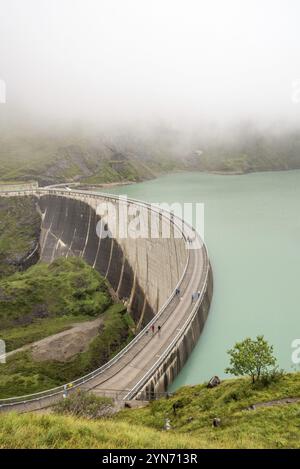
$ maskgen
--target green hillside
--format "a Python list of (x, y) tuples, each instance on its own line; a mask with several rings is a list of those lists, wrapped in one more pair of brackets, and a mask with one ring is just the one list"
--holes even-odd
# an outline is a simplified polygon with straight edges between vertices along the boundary
[(75, 258), (60, 258), (48, 265), (40, 263), (21, 273), (17, 273), (0, 281), (0, 338), (6, 342), (7, 352), (71, 328), (72, 324), (102, 318), (101, 325), (96, 325), (98, 333), (89, 343), (86, 350), (75, 354), (68, 359), (60, 361), (49, 358), (42, 360), (32, 357), (31, 350), (23, 350), (7, 357), (7, 363), (1, 364), (0, 387), (0, 398), (35, 392), (69, 382), (102, 365), (125, 345), (132, 335), (133, 323), (123, 304), (113, 304), (107, 281), (96, 271), (81, 259)]
[[(265, 387), (253, 387), (248, 379), (227, 380), (216, 388), (208, 389), (203, 385), (182, 388), (172, 397), (153, 402), (143, 409), (126, 409), (112, 416), (95, 420), (52, 414), (29, 414), (17, 415), (12, 413), (0, 415), (0, 448), (7, 448), (170, 448), (300, 448), (300, 402), (288, 403), (277, 402), (273, 405), (259, 406), (254, 410), (248, 409), (251, 405), (285, 398), (300, 397), (300, 374), (287, 374), (277, 382)], [(216, 417), (221, 418), (221, 425), (215, 429), (212, 425), (212, 420)], [(166, 417), (170, 419), (171, 427), (169, 431), (163, 430)], [(175, 403), (176, 416), (173, 409)]]
[(46, 185), (65, 182), (80, 182), (84, 184), (97, 184), (148, 180), (166, 172), (186, 170), (207, 171), (227, 173), (243, 173), (257, 171), (300, 169), (300, 134), (297, 129), (284, 132), (261, 132), (254, 127), (241, 126), (241, 128), (220, 136), (215, 128), (209, 136), (199, 130), (191, 135), (183, 131), (173, 131), (166, 128), (149, 129), (148, 134), (137, 131), (118, 136), (92, 136), (70, 133), (52, 135), (32, 130), (25, 133), (14, 131), (0, 137), (0, 181), (36, 180), (41, 185)]
[(22, 324), (24, 326), (31, 324), (37, 319), (53, 318), (70, 315), (78, 315), (82, 314), (88, 317), (92, 317), (102, 313), (112, 302), (108, 289), (107, 282), (101, 277), (99, 273), (86, 264), (82, 259), (75, 257), (69, 258), (59, 258), (50, 264), (40, 263), (31, 267), (24, 272), (14, 274), (0, 281), (0, 320), (2, 329)]
[(149, 165), (125, 149), (119, 149), (116, 145), (110, 146), (95, 138), (88, 139), (74, 136), (54, 137), (47, 135), (24, 135), (10, 135), (5, 138), (0, 138), (0, 180), (4, 181), (37, 180), (41, 186), (69, 181), (75, 182), (79, 181), (84, 183), (95, 184), (126, 181), (139, 181), (155, 177), (156, 171), (160, 165)]

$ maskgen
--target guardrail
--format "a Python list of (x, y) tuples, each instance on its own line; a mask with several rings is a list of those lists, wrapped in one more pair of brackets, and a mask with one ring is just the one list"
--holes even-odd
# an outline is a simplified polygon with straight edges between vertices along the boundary
[[(125, 347), (114, 357), (105, 364), (92, 372), (69, 383), (50, 389), (36, 393), (4, 399), (0, 399), (0, 408), (10, 406), (17, 404), (25, 404), (36, 401), (57, 396), (64, 393), (66, 389), (72, 390), (90, 381), (106, 371), (118, 361), (145, 335), (148, 328), (160, 318), (176, 294), (176, 289), (179, 288), (185, 276), (190, 258), (190, 251), (187, 249), (188, 256), (184, 271), (179, 281), (170, 296), (160, 310), (141, 332)], [(22, 191), (18, 192), (14, 191), (9, 191), (3, 194), (12, 196), (12, 194), (23, 195), (35, 195), (39, 194), (43, 195), (47, 194), (51, 195), (56, 194), (70, 197), (72, 195), (80, 195), (85, 197), (90, 196), (98, 198), (105, 198), (116, 201), (120, 200), (116, 195), (97, 192), (71, 190), (73, 191), (52, 189), (37, 189), (39, 190)], [(194, 233), (194, 229), (185, 221), (180, 219), (175, 215), (165, 210), (155, 210), (175, 225), (181, 232), (184, 240), (187, 242), (187, 236), (183, 229), (186, 228)], [(150, 203), (128, 198), (126, 202), (153, 209), (155, 209)], [(205, 248), (207, 254), (206, 246), (202, 243)], [(180, 220), (180, 224), (175, 221)], [(153, 366), (146, 375), (152, 370)], [(134, 389), (138, 386), (138, 382)], [(138, 392), (137, 390), (134, 395)]]
[(143, 388), (144, 388), (160, 366), (163, 364), (168, 356), (173, 350), (176, 345), (181, 339), (184, 335), (197, 313), (202, 301), (208, 285), (208, 281), (209, 265), (208, 261), (207, 250), (205, 257), (207, 263), (207, 267), (208, 268), (204, 269), (205, 274), (205, 278), (204, 283), (201, 290), (200, 295), (195, 304), (189, 316), (186, 320), (183, 326), (176, 336), (159, 358), (143, 377), (132, 389), (131, 391), (124, 396), (123, 400), (130, 400), (134, 398), (138, 393), (142, 392)]

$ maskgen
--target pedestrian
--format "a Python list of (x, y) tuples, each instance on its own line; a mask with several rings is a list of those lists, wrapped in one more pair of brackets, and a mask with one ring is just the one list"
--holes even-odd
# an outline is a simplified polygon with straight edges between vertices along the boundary
[(180, 294), (180, 289), (178, 288), (176, 288), (176, 296), (179, 296)]
[(197, 293), (198, 298), (199, 300), (201, 293), (199, 289)]
[(67, 385), (65, 384), (63, 388), (64, 389), (63, 396), (64, 399), (67, 398), (67, 393), (68, 395), (67, 390)]
[(160, 336), (161, 327), (162, 326), (158, 325), (158, 335)]
[(165, 421), (164, 429), (167, 431), (169, 431), (171, 428), (170, 419), (168, 418), (166, 418)]
[(152, 333), (153, 335), (155, 331), (155, 327), (153, 323), (151, 326)]
[(195, 293), (192, 293), (191, 302), (193, 303), (195, 299)]

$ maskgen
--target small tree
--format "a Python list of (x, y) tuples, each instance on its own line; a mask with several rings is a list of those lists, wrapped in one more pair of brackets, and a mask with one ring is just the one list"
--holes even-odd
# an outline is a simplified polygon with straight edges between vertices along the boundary
[(226, 368), (225, 372), (237, 376), (249, 375), (252, 379), (252, 383), (260, 379), (263, 374), (268, 372), (270, 367), (274, 367), (276, 363), (276, 359), (273, 355), (273, 346), (270, 346), (263, 336), (257, 336), (256, 341), (248, 338), (241, 342), (236, 343), (234, 347), (227, 352), (230, 357), (230, 367)]

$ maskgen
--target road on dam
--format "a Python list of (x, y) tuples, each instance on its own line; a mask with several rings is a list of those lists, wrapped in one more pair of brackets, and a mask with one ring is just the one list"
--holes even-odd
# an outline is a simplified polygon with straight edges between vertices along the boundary
[[(4, 411), (13, 409), (21, 412), (35, 410), (49, 406), (58, 400), (65, 392), (72, 392), (79, 387), (100, 395), (108, 395), (118, 400), (125, 400), (150, 398), (149, 389), (153, 389), (157, 393), (166, 389), (174, 377), (164, 379), (158, 386), (153, 385), (153, 380), (157, 382), (156, 376), (160, 368), (166, 370), (166, 364), (171, 355), (182, 340), (188, 338), (189, 329), (193, 329), (194, 320), (202, 307), (202, 303), (206, 301), (205, 312), (201, 311), (201, 319), (197, 318), (198, 329), (196, 333), (192, 330), (192, 345), (188, 346), (188, 355), (195, 344), (204, 326), (209, 307), (212, 292), (207, 292), (210, 288), (209, 281), (211, 271), (207, 251), (198, 234), (188, 224), (182, 223), (183, 239), (188, 253), (186, 266), (177, 286), (180, 290), (180, 295), (176, 294), (174, 290), (163, 307), (135, 338), (115, 357), (106, 364), (97, 370), (64, 386), (32, 395), (0, 400), (0, 409)], [(84, 198), (88, 196), (97, 198), (106, 197), (117, 198), (104, 194), (73, 190), (71, 191), (62, 190), (58, 193), (63, 197), (80, 199), (80, 194)], [(46, 194), (54, 194), (51, 190), (39, 189), (32, 192), (9, 193), (5, 196), (23, 196), (34, 195), (40, 197)], [(192, 249), (188, 238), (192, 238), (196, 235), (199, 242), (197, 248)], [(187, 358), (186, 355), (176, 367), (182, 367)], [(149, 205), (138, 201), (130, 201), (145, 206)], [(162, 266), (162, 276), (164, 270), (167, 266)], [(152, 379), (152, 387), (148, 386)], [(196, 298), (192, 299), (193, 293)]]
[[(154, 321), (154, 335), (147, 325), (148, 333), (144, 334), (141, 338), (122, 358), (119, 362), (94, 380), (94, 382), (88, 382), (85, 388), (93, 387), (94, 391), (100, 394), (104, 390), (112, 390), (123, 397), (152, 369), (155, 364), (176, 337), (181, 330), (192, 311), (195, 302), (192, 303), (192, 294), (199, 291), (203, 285), (204, 275), (204, 262), (202, 250), (191, 250), (189, 258), (187, 270), (180, 288), (180, 296), (175, 295), (164, 311), (160, 318)], [(158, 326), (162, 326), (159, 333)]]

